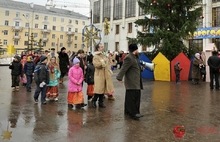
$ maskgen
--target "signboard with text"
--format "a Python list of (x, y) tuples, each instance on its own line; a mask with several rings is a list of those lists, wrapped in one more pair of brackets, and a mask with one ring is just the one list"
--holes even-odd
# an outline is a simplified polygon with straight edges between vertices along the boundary
[(194, 39), (198, 39), (213, 38), (220, 38), (220, 27), (210, 27), (206, 28), (198, 28), (194, 33)]

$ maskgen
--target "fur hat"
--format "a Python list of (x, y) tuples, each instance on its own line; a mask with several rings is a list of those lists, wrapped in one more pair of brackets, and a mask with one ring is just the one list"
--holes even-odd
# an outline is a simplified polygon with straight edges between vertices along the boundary
[(65, 46), (64, 48), (63, 46), (61, 49), (61, 53), (63, 50), (66, 50)]
[(47, 57), (43, 55), (40, 57), (40, 62), (42, 62), (47, 59)]
[(76, 63), (80, 63), (80, 61), (76, 56), (73, 60), (73, 64), (75, 65)]
[(55, 48), (51, 48), (51, 50), (55, 50)]
[(129, 51), (132, 52), (138, 49), (137, 45), (135, 44), (130, 44), (129, 47)]
[(18, 60), (22, 59), (19, 57), (21, 56), (16, 55), (13, 57), (16, 58)]

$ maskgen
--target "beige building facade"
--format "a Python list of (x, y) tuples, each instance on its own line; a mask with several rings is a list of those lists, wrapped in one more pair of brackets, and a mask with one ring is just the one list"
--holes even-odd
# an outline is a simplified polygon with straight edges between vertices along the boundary
[[(7, 48), (8, 45), (13, 45), (16, 49), (17, 53), (19, 53), (29, 46), (29, 50), (30, 49), (38, 48), (39, 40), (43, 41), (39, 44), (43, 45), (43, 50), (50, 50), (50, 48), (55, 48), (58, 52), (62, 47), (66, 47), (68, 51), (77, 51), (85, 47), (82, 41), (82, 30), (87, 24), (88, 26), (90, 22), (88, 17), (71, 11), (49, 7), (42, 6), (31, 3), (27, 4), (28, 3), (17, 2), (9, 0), (0, 0), (0, 38), (3, 45), (2, 48)], [(31, 40), (33, 41), (32, 48), (31, 45)], [(30, 36), (33, 35), (33, 37)]]

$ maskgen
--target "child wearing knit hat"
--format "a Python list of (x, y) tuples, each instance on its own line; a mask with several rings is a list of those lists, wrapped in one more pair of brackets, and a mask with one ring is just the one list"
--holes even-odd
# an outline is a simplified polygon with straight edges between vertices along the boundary
[(73, 104), (78, 106), (83, 107), (87, 105), (88, 104), (84, 104), (84, 99), (82, 91), (82, 83), (84, 79), (84, 75), (81, 67), (80, 66), (80, 61), (76, 56), (73, 60), (73, 65), (70, 69), (68, 73), (69, 82), (68, 83), (68, 107), (71, 108), (73, 107)]

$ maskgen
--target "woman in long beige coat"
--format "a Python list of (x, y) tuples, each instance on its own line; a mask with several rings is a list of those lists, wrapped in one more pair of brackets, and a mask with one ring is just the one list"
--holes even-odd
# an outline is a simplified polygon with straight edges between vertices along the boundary
[(193, 61), (192, 68), (192, 78), (193, 84), (198, 84), (200, 77), (201, 79), (200, 69), (203, 65), (203, 61), (200, 59), (200, 55), (201, 54), (197, 53), (196, 52), (195, 57)]
[(103, 101), (104, 94), (110, 94), (110, 97), (114, 97), (111, 95), (114, 93), (114, 89), (112, 79), (112, 73), (110, 69), (110, 66), (108, 57), (105, 56), (103, 52), (104, 48), (102, 44), (98, 44), (95, 49), (96, 50), (93, 59), (93, 64), (95, 68), (94, 79), (94, 96), (92, 100), (92, 105), (95, 109), (96, 107), (96, 102), (99, 97), (99, 107), (105, 108), (105, 104), (104, 106)]

